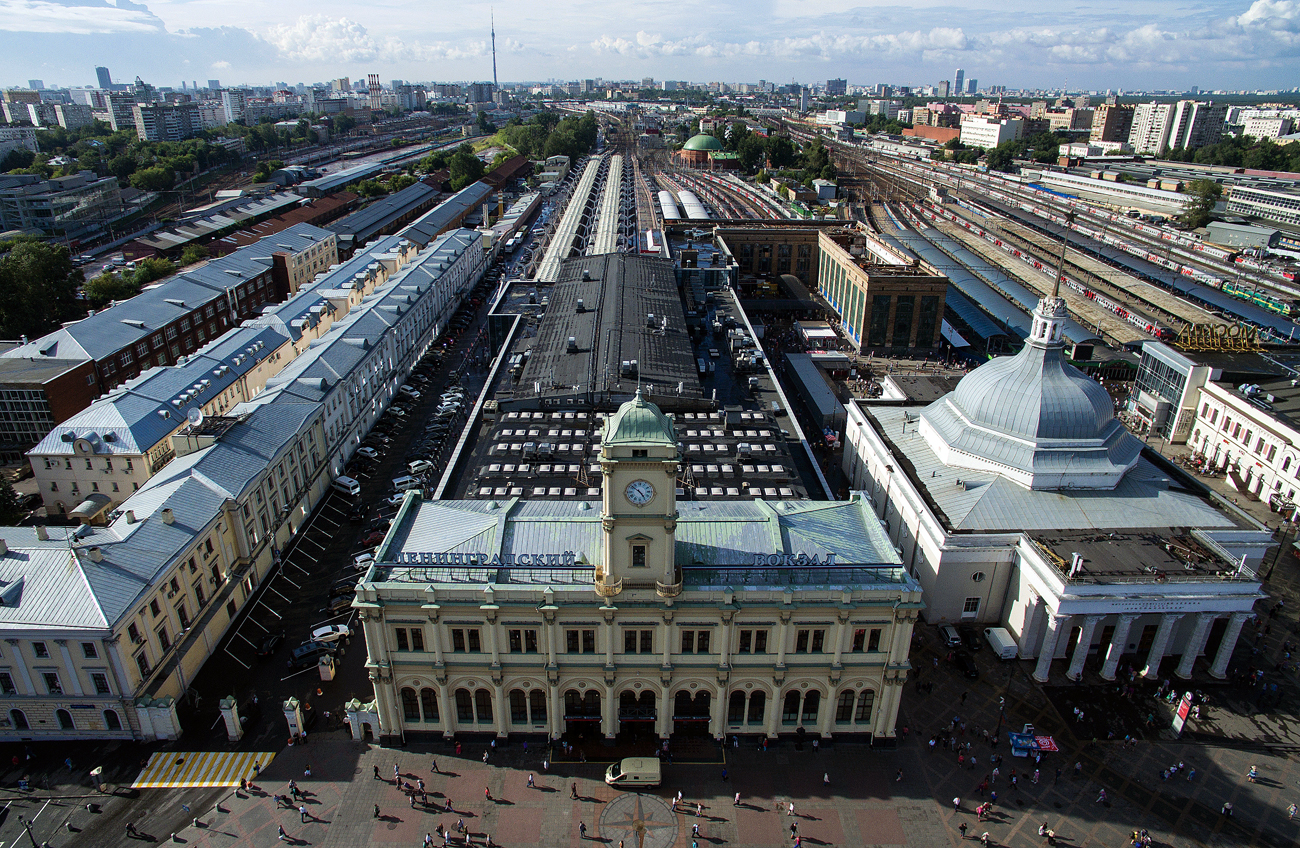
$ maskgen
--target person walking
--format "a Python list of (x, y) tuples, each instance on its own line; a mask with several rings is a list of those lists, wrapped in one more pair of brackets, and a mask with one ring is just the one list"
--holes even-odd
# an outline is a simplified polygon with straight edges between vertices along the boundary
[(571, 799), (578, 800), (578, 795), (576, 786), (576, 782), (571, 783)]
[(702, 803), (697, 803), (696, 808), (696, 817), (702, 817), (703, 811)]
[(579, 826), (580, 836), (581, 839), (586, 839), (587, 828), (586, 827), (585, 822), (580, 822)]
[(740, 806), (740, 793), (737, 792), (734, 797), (733, 806), (738, 807)]
[(953, 805), (954, 811), (959, 811), (961, 802), (959, 797), (953, 797)]
[(440, 773), (440, 772), (436, 758), (432, 758), (431, 771), (434, 773)]
[(693, 838), (698, 838), (700, 834), (699, 831), (699, 825), (700, 824), (696, 823), (692, 825), (692, 834)]
[(795, 808), (793, 801), (789, 801), (788, 804), (788, 808), (787, 817), (793, 817)]
[(395, 784), (398, 782), (400, 775), (398, 764), (395, 761), (394, 768), (394, 780)]
[[(377, 779), (382, 779), (381, 778), (377, 764), (372, 765), (373, 771), (374, 779), (379, 780)], [(243, 782), (241, 779), (241, 785)]]
[(300, 805), (298, 809), (300, 816), (300, 823), (306, 823), (308, 816), (307, 811), (305, 805)]
[(903, 769), (899, 768), (896, 773), (895, 782), (901, 782), (903, 778)]
[(1257, 766), (1253, 765), (1249, 768), (1247, 775), (1247, 780), (1253, 783), (1257, 781), (1258, 772), (1257, 771)]
[[(136, 829), (133, 823), (127, 822), (125, 829), (127, 837), (135, 838), (138, 834)], [(1295, 808), (1295, 805), (1292, 805), (1292, 812)]]
[(990, 833), (986, 831), (981, 834), (980, 840), (984, 848), (987, 848), (991, 844), (990, 839)]
[(492, 799), (491, 793), (490, 791), (490, 787), (485, 786), (485, 799), (491, 801)]
[(1095, 803), (1105, 803), (1107, 799), (1107, 795), (1104, 788), (1100, 790)]
[(534, 776), (530, 773), (527, 778), (527, 788), (535, 788)]
[(825, 772), (823, 778), (823, 785), (829, 785), (830, 781), (828, 772)]
[(287, 834), (282, 825), (278, 827), (278, 840), (283, 841), (287, 838)]
[(1287, 808), (1288, 818), (1289, 821), (1294, 820), (1297, 814), (1298, 810), (1297, 804), (1293, 803)]
[(373, 818), (377, 819), (380, 818), (380, 808), (376, 803), (373, 808)]
[(963, 840), (967, 839), (967, 834), (968, 826), (964, 821), (959, 825), (958, 829)]

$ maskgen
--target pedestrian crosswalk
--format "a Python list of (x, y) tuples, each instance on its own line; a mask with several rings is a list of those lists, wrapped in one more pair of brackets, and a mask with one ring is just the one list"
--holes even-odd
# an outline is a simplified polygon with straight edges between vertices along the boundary
[(238, 786), (240, 779), (254, 780), (257, 767), (264, 770), (276, 755), (272, 752), (161, 752), (153, 754), (133, 784), (131, 788), (201, 788)]

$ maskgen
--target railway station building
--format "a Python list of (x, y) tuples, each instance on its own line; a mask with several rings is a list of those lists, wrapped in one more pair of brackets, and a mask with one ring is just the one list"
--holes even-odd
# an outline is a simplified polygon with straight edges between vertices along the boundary
[(852, 401), (849, 405), (843, 468), (854, 489), (863, 490), (910, 573), (924, 588), (926, 620), (1005, 627), (1017, 641), (1020, 658), (1036, 660), (1034, 679), (1047, 682), (1053, 670), (1077, 680), (1086, 670), (1114, 680), (1120, 661), (1132, 664), (1150, 679), (1168, 672), (1187, 679), (1202, 657), (1209, 675), (1224, 678), (1240, 630), (1261, 593), (1256, 571), (1272, 543), (1272, 532), (1142, 445), (1115, 417), (1108, 392), (1064, 360), (1062, 326), (1067, 314), (1062, 300), (1043, 297), (1035, 311), (1028, 341), (1017, 355), (997, 358), (967, 374), (953, 391), (930, 403)]
[(677, 423), (638, 393), (602, 423), (599, 454), (599, 486), (588, 499), (554, 500), (515, 497), (427, 502), (409, 492), (354, 602), (364, 626), (375, 703), (353, 710), (366, 717), (366, 732), (389, 744), (457, 735), (605, 741), (706, 737), (851, 736), (891, 745), (922, 588), (903, 566), (865, 496), (839, 501), (679, 500), (678, 475), (684, 460)]

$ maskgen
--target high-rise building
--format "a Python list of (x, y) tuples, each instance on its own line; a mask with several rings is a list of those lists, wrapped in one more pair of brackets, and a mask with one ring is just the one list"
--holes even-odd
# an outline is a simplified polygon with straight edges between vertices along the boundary
[(950, 83), (946, 80), (939, 83), (936, 87), (936, 96), (941, 97), (949, 97)]
[(136, 104), (133, 108), (133, 115), (136, 131), (140, 139), (148, 141), (179, 141), (192, 137), (204, 128), (198, 103), (191, 102), (168, 105), (158, 104)]
[(978, 79), (972, 78), (967, 81), (967, 86), (966, 93), (969, 95), (973, 95), (977, 93), (978, 89)]
[(838, 79), (831, 79), (827, 80), (826, 89), (826, 94), (833, 97), (838, 96), (844, 96), (847, 92), (847, 83), (846, 79), (840, 78)]
[(99, 87), (106, 90), (112, 88), (112, 81), (108, 67), (99, 66), (95, 68)]
[(215, 79), (208, 79), (207, 82), (207, 88), (212, 91), (220, 90), (221, 86), (219, 80)]
[(1128, 141), (1136, 153), (1160, 155), (1168, 150), (1173, 113), (1175, 108), (1173, 104), (1148, 103), (1139, 104), (1135, 107)]
[(28, 79), (28, 88), (38, 91), (44, 90), (45, 86), (43, 80), (37, 79)]
[(960, 96), (964, 91), (964, 69), (958, 68), (955, 72), (953, 81), (953, 85), (951, 90), (954, 96)]
[(1222, 136), (1227, 108), (1226, 104), (1188, 100), (1182, 100), (1176, 105), (1170, 125), (1169, 146), (1173, 148), (1194, 149), (1218, 142)]
[(232, 123), (244, 118), (248, 97), (252, 94), (249, 90), (230, 89), (222, 91), (221, 96), (225, 123)]
[(1132, 107), (1124, 107), (1108, 104), (1103, 104), (1094, 108), (1090, 135), (1090, 142), (1128, 142), (1132, 127), (1134, 114)]
[(368, 105), (371, 110), (377, 110), (381, 108), (381, 101), (382, 91), (378, 74), (367, 74)]

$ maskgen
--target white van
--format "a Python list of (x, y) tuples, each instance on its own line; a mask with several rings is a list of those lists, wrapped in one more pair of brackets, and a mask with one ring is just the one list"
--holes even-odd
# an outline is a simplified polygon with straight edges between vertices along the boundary
[(624, 759), (611, 765), (606, 772), (605, 781), (610, 786), (633, 789), (637, 788), (658, 786), (661, 781), (660, 761), (653, 757), (634, 757)]
[(412, 475), (419, 475), (434, 470), (434, 464), (426, 460), (416, 460), (408, 463), (408, 469)]
[(1018, 645), (1006, 629), (1001, 627), (984, 628), (984, 635), (997, 656), (1004, 660), (1016, 659), (1018, 652)]
[(333, 481), (333, 487), (338, 491), (350, 497), (356, 496), (361, 493), (361, 485), (356, 479), (345, 476), (340, 476)]
[(408, 475), (403, 475), (392, 480), (392, 485), (397, 492), (404, 492), (413, 489), (417, 489), (422, 487), (422, 483), (418, 478)]

